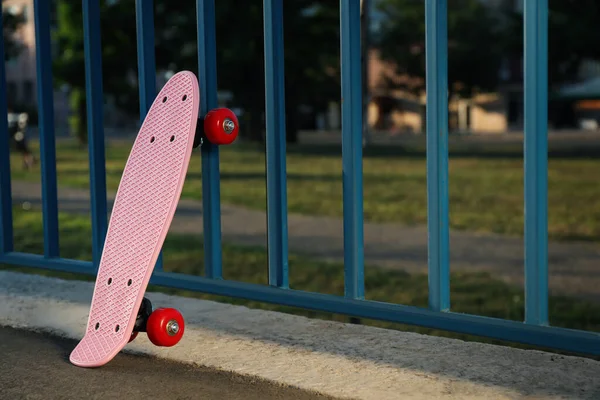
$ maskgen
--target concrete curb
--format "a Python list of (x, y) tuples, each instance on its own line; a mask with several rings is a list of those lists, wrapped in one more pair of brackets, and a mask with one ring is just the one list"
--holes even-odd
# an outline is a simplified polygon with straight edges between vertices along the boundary
[[(186, 320), (186, 332), (181, 342), (172, 348), (159, 348), (152, 345), (145, 335), (141, 335), (123, 351), (141, 353), (191, 364), (196, 364), (262, 378), (342, 398), (383, 400), (404, 398), (417, 399), (553, 399), (557, 398), (584, 399), (600, 398), (600, 362), (588, 359), (562, 356), (538, 351), (528, 351), (349, 324), (309, 319), (302, 317), (201, 300), (149, 292), (148, 296), (156, 307), (178, 307)], [(94, 282), (70, 281), (0, 270), (0, 325), (40, 330), (75, 339), (81, 338), (86, 324)]]

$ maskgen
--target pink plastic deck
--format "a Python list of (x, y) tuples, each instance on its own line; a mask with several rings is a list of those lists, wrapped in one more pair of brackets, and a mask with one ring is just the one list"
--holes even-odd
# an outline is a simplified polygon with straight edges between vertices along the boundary
[(142, 125), (125, 166), (111, 215), (92, 300), (89, 318), (85, 335), (70, 355), (70, 361), (77, 366), (88, 367), (100, 366), (110, 361), (129, 341), (138, 311), (159, 253), (169, 229), (183, 186), (192, 150), (198, 116), (199, 98), (198, 82), (193, 72), (183, 71), (173, 76), (165, 85), (155, 99)]

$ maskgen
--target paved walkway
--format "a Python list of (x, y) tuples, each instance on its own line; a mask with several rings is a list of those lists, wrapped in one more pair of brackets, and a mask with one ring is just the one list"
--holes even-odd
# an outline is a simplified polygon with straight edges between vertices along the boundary
[(2, 359), (0, 366), (0, 378), (1, 398), (12, 399), (104, 399), (111, 398), (132, 399), (153, 398), (219, 400), (223, 399), (240, 400), (293, 399), (301, 400), (333, 398), (270, 382), (204, 367), (197, 367), (147, 356), (121, 353), (107, 365), (96, 369), (85, 369), (76, 367), (69, 363), (68, 356), (77, 341), (34, 332), (0, 326), (0, 352)]
[[(522, 239), (495, 235), (479, 235), (463, 232), (451, 232), (450, 243), (451, 270), (456, 271), (489, 271), (493, 276), (515, 284), (523, 285), (523, 259), (524, 249)], [(365, 223), (365, 259), (367, 265), (406, 270), (410, 272), (427, 272), (427, 227), (408, 227), (397, 224), (383, 224)], [(549, 247), (550, 290), (556, 293), (574, 295), (600, 300), (600, 246), (592, 243), (572, 243), (550, 242)], [(343, 260), (343, 226), (342, 219), (289, 214), (289, 251), (323, 259), (339, 261)], [(266, 217), (265, 212), (222, 204), (222, 236), (224, 242), (243, 245), (266, 246)], [(201, 203), (190, 199), (181, 199), (170, 232), (202, 234), (203, 230)], [(62, 212), (89, 213), (89, 193), (85, 190), (60, 187), (59, 192), (59, 208)], [(13, 182), (13, 199), (16, 204), (30, 202), (33, 208), (41, 207), (41, 191), (38, 183)], [(115, 194), (109, 193), (109, 211)]]
[[(178, 345), (168, 348), (154, 346), (142, 333), (109, 363), (98, 369), (84, 370), (71, 366), (65, 359), (77, 342), (33, 337), (47, 342), (40, 345), (23, 334), (5, 337), (0, 327), (0, 399), (31, 398), (28, 394), (47, 394), (43, 398), (56, 399), (57, 388), (73, 398), (124, 399), (141, 398), (187, 399), (192, 390), (200, 391), (193, 399), (239, 399), (238, 394), (246, 387), (245, 399), (311, 398), (290, 390), (273, 391), (264, 381), (351, 400), (483, 400), (600, 399), (600, 361), (533, 350), (525, 350), (356, 324), (343, 323), (193, 298), (150, 292), (148, 296), (156, 307), (166, 307), (178, 309), (185, 318), (185, 333)], [(80, 341), (87, 323), (94, 282), (60, 279), (0, 270), (0, 324), (47, 332)], [(216, 371), (229, 371), (234, 374), (217, 374)], [(253, 382), (239, 375), (257, 378)], [(174, 363), (168, 364), (161, 361), (166, 358)], [(141, 396), (132, 396), (138, 388)], [(192, 368), (201, 364), (205, 369)]]

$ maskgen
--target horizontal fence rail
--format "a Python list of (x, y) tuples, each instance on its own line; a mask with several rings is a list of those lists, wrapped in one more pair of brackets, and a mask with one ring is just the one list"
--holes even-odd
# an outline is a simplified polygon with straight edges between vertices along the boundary
[[(283, 0), (264, 0), (265, 87), (268, 251), (268, 286), (222, 279), (219, 161), (218, 147), (207, 143), (201, 146), (204, 225), (205, 277), (163, 272), (160, 258), (150, 282), (156, 285), (366, 318), (408, 324), (600, 356), (600, 335), (593, 332), (548, 326), (547, 192), (547, 100), (548, 0), (527, 1), (524, 8), (525, 120), (524, 164), (525, 174), (525, 321), (521, 322), (451, 312), (449, 283), (448, 152), (447, 0), (425, 0), (427, 111), (427, 177), (429, 248), (429, 309), (364, 299), (364, 284), (362, 161), (362, 94), (360, 46), (360, 1), (340, 0), (340, 41), (341, 61), (343, 199), (345, 296), (338, 296), (288, 289), (288, 236), (287, 215), (283, 22)], [(98, 0), (83, 0), (85, 61), (90, 166), (93, 255), (92, 262), (61, 258), (58, 252), (58, 216), (56, 193), (56, 163), (52, 109), (48, 2), (35, 0), (37, 48), (37, 72), (40, 110), (43, 194), (44, 255), (14, 252), (8, 130), (6, 120), (0, 126), (0, 263), (93, 275), (97, 272), (107, 227), (107, 208), (104, 134), (102, 120), (102, 83), (99, 9)], [(202, 100), (200, 116), (217, 106), (217, 80), (214, 0), (197, 0), (198, 74)], [(152, 2), (136, 0), (140, 117), (144, 118), (156, 93)], [(5, 64), (0, 67), (0, 91), (6, 95)], [(6, 114), (6, 97), (0, 97), (0, 113)], [(4, 52), (4, 45), (0, 42), (0, 57)]]

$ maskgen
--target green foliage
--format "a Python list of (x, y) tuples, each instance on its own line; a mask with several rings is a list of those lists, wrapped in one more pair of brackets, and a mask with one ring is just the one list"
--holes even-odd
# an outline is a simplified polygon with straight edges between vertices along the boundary
[[(500, 21), (497, 14), (478, 0), (457, 0), (449, 2), (448, 13), (448, 77), (450, 90), (467, 96), (475, 89), (490, 90), (495, 88), (498, 80), (498, 69), (502, 56), (502, 50), (497, 44), (501, 38)], [(423, 1), (407, 0), (383, 0), (378, 3), (378, 8), (382, 15), (382, 23), (381, 30), (374, 39), (384, 59), (396, 63), (398, 73), (425, 78), (425, 7)], [(424, 89), (424, 84), (415, 88), (417, 92)]]
[[(486, 6), (481, 0), (450, 0), (448, 4), (448, 70), (450, 90), (470, 94), (473, 89), (495, 90), (499, 82), (499, 65), (503, 59), (520, 60), (523, 54), (523, 13), (513, 10), (508, 2), (496, 9)], [(596, 28), (600, 22), (600, 4), (595, 0), (550, 0), (548, 57), (549, 81), (551, 85), (571, 81), (576, 78), (583, 60), (600, 60), (600, 47), (592, 45), (600, 40), (600, 31)], [(382, 16), (382, 28), (377, 37), (377, 45), (381, 50), (384, 59), (397, 63), (399, 73), (425, 78), (425, 2), (421, 0), (379, 0), (378, 9)]]
[[(122, 110), (133, 114), (138, 110), (137, 83), (127, 78), (137, 70), (135, 24), (135, 0), (101, 1), (101, 37), (103, 80), (104, 95), (113, 97), (117, 106)], [(68, 118), (71, 132), (82, 144), (87, 141), (86, 126), (85, 66), (83, 16), (82, 3), (65, 0), (57, 0), (56, 5), (56, 15), (57, 25), (53, 38), (58, 51), (53, 61), (53, 73), (56, 85), (68, 85), (70, 89), (69, 101), (73, 114)]]
[[(283, 7), (284, 55), (287, 127), (289, 140), (295, 141), (296, 125), (295, 120), (299, 105), (306, 104), (322, 111), (332, 99), (339, 98), (339, 12), (337, 3), (312, 0), (287, 0)], [(265, 102), (264, 91), (265, 84), (263, 18), (262, 0), (247, 0), (242, 2), (231, 0), (216, 1), (217, 82), (219, 90), (233, 92), (234, 98), (231, 105), (243, 107), (247, 118), (241, 124), (252, 139), (260, 140), (264, 126), (262, 117)], [(168, 4), (157, 2), (156, 11), (156, 30), (165, 33), (157, 38), (157, 63), (179, 69), (197, 70), (196, 35), (195, 5), (192, 0)]]
[[(339, 8), (337, 3), (312, 0), (286, 0), (284, 4), (284, 52), (287, 128), (289, 141), (295, 141), (300, 105), (309, 105), (316, 111), (324, 110), (330, 101), (339, 99)], [(519, 58), (523, 50), (522, 14), (505, 9), (491, 9), (478, 0), (452, 0), (448, 5), (449, 58), (448, 62), (450, 90), (467, 96), (475, 89), (494, 90), (498, 83), (498, 68), (503, 58)], [(264, 127), (264, 28), (262, 0), (222, 0), (215, 3), (216, 18), (218, 90), (233, 92), (234, 98), (229, 106), (244, 108), (243, 135), (261, 140)], [(113, 97), (118, 108), (135, 116), (139, 108), (138, 99), (135, 18), (135, 0), (101, 1), (102, 57), (104, 90), (106, 95)], [(600, 60), (600, 49), (589, 44), (600, 40), (600, 34), (596, 27), (600, 21), (600, 7), (595, 0), (550, 0), (549, 74), (551, 83), (572, 80), (584, 59)], [(374, 36), (374, 45), (380, 48), (383, 58), (398, 64), (398, 72), (425, 78), (425, 2), (421, 0), (380, 0), (375, 4), (382, 18), (381, 31)], [(155, 45), (157, 70), (198, 70), (196, 5), (194, 0), (171, 1), (155, 0)], [(83, 91), (85, 86), (82, 9), (80, 1), (56, 0), (56, 40), (57, 48), (54, 69), (57, 84), (67, 84), (74, 89), (71, 100), (78, 110), (72, 118), (72, 125), (81, 141), (85, 141), (85, 99), (77, 90)], [(5, 34), (16, 26), (16, 20), (5, 15)], [(7, 43), (7, 53), (12, 54), (13, 44)]]
[[(286, 107), (290, 132), (295, 132), (293, 121), (299, 105), (306, 104), (323, 109), (330, 99), (339, 98), (339, 18), (337, 4), (314, 1), (285, 1), (284, 12)], [(218, 89), (234, 92), (234, 99), (231, 105), (243, 108), (254, 120), (250, 132), (256, 138), (261, 136), (264, 107), (264, 86), (263, 19), (262, 0), (242, 1), (222, 0), (216, 3), (216, 18)], [(101, 1), (102, 61), (105, 94), (114, 97), (118, 108), (135, 116), (138, 108), (135, 0)], [(157, 70), (198, 70), (196, 4), (191, 0), (173, 2), (155, 0), (155, 48)], [(58, 84), (67, 84), (74, 89), (85, 89), (82, 7), (80, 2), (58, 0), (57, 5), (57, 27), (55, 38), (58, 48), (53, 70)], [(78, 111), (74, 117), (80, 139), (85, 141), (85, 112)], [(78, 98), (70, 101), (77, 104)]]
[(79, 140), (79, 144), (86, 144), (87, 142), (86, 124), (87, 120), (85, 97), (85, 90), (80, 87), (73, 87), (69, 95), (69, 103), (70, 109), (74, 111), (68, 116), (68, 125), (70, 130)]
[[(549, 34), (548, 53), (548, 69), (549, 81), (551, 85), (575, 80), (582, 62), (586, 59), (600, 61), (600, 48), (594, 44), (600, 42), (600, 32), (597, 27), (600, 23), (600, 4), (595, 0), (549, 0), (548, 30)], [(508, 24), (507, 24), (505, 37), (508, 46), (507, 51), (514, 56), (520, 56), (523, 52), (523, 14), (506, 11)]]

